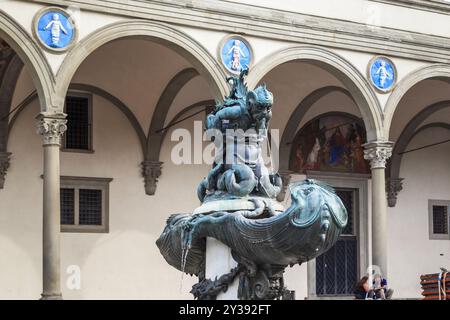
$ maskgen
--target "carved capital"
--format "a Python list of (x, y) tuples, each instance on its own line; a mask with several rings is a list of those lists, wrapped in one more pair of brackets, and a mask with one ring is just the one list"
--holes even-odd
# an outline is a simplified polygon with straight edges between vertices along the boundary
[(385, 168), (387, 160), (391, 157), (392, 153), (392, 149), (393, 143), (388, 141), (381, 142), (370, 142), (363, 145), (364, 149), (364, 159), (369, 160), (370, 162), (371, 169), (381, 168)]
[(286, 170), (280, 170), (279, 173), (281, 177), (282, 181), (282, 187), (280, 192), (277, 197), (277, 201), (281, 202), (284, 201), (286, 193), (287, 188), (290, 182), (292, 175), (292, 171)]
[(43, 145), (56, 145), (61, 146), (61, 138), (64, 133), (67, 129), (67, 120), (65, 119), (66, 115), (64, 114), (60, 114), (48, 116), (40, 114), (37, 118), (37, 133), (43, 136)]
[(156, 191), (156, 188), (158, 180), (162, 172), (162, 166), (163, 162), (148, 160), (146, 160), (141, 163), (142, 173), (143, 178), (144, 176), (145, 190), (147, 195), (154, 195)]
[(386, 181), (386, 189), (388, 206), (391, 207), (395, 207), (397, 201), (397, 197), (398, 193), (402, 190), (403, 186), (403, 178), (398, 178), (392, 179), (394, 178), (388, 178)]
[(7, 172), (8, 169), (10, 165), (10, 157), (11, 153), (7, 152), (0, 152), (0, 189), (3, 189), (4, 187), (5, 179)]

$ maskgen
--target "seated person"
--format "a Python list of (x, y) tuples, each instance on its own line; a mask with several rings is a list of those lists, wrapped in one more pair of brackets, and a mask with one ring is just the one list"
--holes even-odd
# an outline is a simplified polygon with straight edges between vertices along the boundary
[(356, 299), (373, 299), (374, 297), (374, 293), (369, 284), (369, 276), (365, 276), (360, 279), (355, 287), (354, 293)]
[(393, 290), (387, 288), (387, 280), (384, 278), (379, 274), (375, 274), (373, 282), (373, 289), (372, 289), (375, 294), (375, 298), (383, 300), (391, 299), (391, 298), (393, 294)]

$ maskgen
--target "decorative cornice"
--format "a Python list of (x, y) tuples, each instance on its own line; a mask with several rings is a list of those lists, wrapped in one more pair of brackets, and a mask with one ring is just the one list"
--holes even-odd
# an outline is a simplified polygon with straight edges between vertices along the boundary
[(427, 11), (443, 14), (450, 14), (450, 2), (445, 1), (441, 0), (370, 0), (370, 1), (383, 3), (396, 6), (400, 6), (418, 10)]
[(363, 145), (364, 149), (364, 159), (369, 160), (370, 162), (371, 169), (384, 168), (386, 167), (386, 161), (391, 157), (392, 153), (393, 142), (385, 141), (381, 142), (375, 141), (377, 142), (370, 142)]
[(386, 181), (386, 189), (388, 205), (390, 207), (395, 207), (397, 201), (397, 197), (398, 193), (402, 190), (403, 186), (403, 178), (394, 179), (388, 178)]
[(10, 159), (11, 153), (7, 152), (0, 152), (0, 189), (3, 189), (8, 168), (9, 168), (10, 164)]
[(209, 0), (193, 1), (171, 0), (170, 2), (159, 0), (150, 1), (136, 0), (130, 0), (125, 3), (118, 0), (34, 0), (38, 3), (67, 6), (73, 6), (85, 10), (162, 22), (212, 30), (234, 33), (238, 30), (242, 34), (285, 41), (325, 46), (356, 51), (388, 55), (394, 57), (401, 57), (433, 62), (450, 63), (450, 38), (390, 28), (375, 26), (359, 23), (254, 6), (240, 3), (231, 4), (225, 1), (213, 1)]
[(162, 172), (162, 166), (163, 162), (147, 160), (145, 160), (141, 163), (142, 173), (143, 178), (144, 176), (145, 190), (147, 195), (155, 195), (158, 179)]
[(43, 136), (43, 146), (52, 145), (56, 145), (61, 146), (61, 138), (64, 133), (67, 129), (67, 122), (65, 114), (57, 114), (49, 116), (41, 114), (37, 117), (37, 133)]

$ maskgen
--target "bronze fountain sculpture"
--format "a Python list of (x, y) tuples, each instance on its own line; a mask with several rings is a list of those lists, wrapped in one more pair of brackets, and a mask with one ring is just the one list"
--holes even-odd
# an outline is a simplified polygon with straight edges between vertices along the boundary
[[(293, 293), (284, 287), (283, 274), (286, 267), (304, 263), (322, 254), (334, 245), (347, 222), (347, 212), (342, 202), (331, 187), (323, 183), (310, 179), (289, 185), (292, 204), (285, 211), (275, 199), (282, 187), (281, 177), (276, 173), (270, 173), (261, 156), (261, 145), (267, 138), (268, 125), (272, 115), (273, 96), (264, 85), (249, 91), (243, 79), (249, 71), (243, 70), (239, 76), (226, 79), (231, 83), (231, 90), (222, 103), (217, 103), (216, 108), (206, 119), (206, 129), (218, 132), (222, 137), (212, 170), (200, 184), (197, 193), (202, 205), (191, 214), (176, 214), (169, 217), (166, 227), (156, 243), (161, 253), (169, 264), (181, 271), (199, 277), (199, 283), (194, 286), (191, 292), (197, 299), (215, 299), (220, 292), (226, 290), (235, 279), (239, 279), (238, 299), (293, 299)], [(227, 274), (213, 280), (205, 278), (206, 237), (215, 238), (230, 248), (232, 256), (239, 265)], [(245, 134), (236, 136), (236, 130)], [(234, 135), (230, 141), (231, 131)]]

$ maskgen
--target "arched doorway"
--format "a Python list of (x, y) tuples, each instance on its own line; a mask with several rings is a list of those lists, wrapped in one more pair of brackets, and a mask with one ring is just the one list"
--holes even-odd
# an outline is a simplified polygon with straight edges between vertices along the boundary
[(304, 124), (297, 133), (291, 145), (290, 162), (289, 169), (297, 175), (320, 180), (332, 185), (346, 207), (348, 215), (348, 223), (336, 244), (328, 251), (314, 260), (308, 263), (308, 279), (309, 285), (308, 292), (310, 297), (332, 297), (352, 295), (354, 286), (366, 266), (367, 252), (367, 180), (370, 174), (369, 164), (364, 158), (362, 143), (366, 137), (364, 124), (360, 118), (346, 112), (327, 112), (316, 117)]
[[(54, 82), (54, 77), (50, 67), (44, 55), (36, 43), (22, 26), (6, 13), (0, 9), (0, 200), (1, 219), (5, 222), (0, 226), (0, 234), (2, 245), (2, 251), (14, 263), (8, 264), (6, 258), (2, 264), (0, 296), (11, 298), (25, 298), (32, 299), (38, 297), (41, 290), (41, 266), (42, 262), (36, 254), (42, 247), (42, 232), (41, 228), (33, 229), (33, 226), (41, 225), (42, 219), (42, 212), (36, 209), (36, 202), (30, 211), (29, 203), (18, 200), (17, 186), (29, 172), (20, 165), (27, 159), (31, 161), (26, 155), (20, 154), (19, 150), (29, 146), (41, 148), (41, 143), (32, 141), (21, 141), (20, 145), (8, 146), (9, 126), (11, 119), (26, 97), (38, 97), (31, 129), (36, 140), (34, 118), (39, 112), (51, 112), (54, 104), (52, 97)], [(28, 199), (28, 195), (32, 193), (38, 194), (42, 198), (40, 194), (42, 183), (38, 178), (29, 183), (26, 190), (21, 190), (20, 196)], [(28, 77), (28, 86), (25, 90), (18, 82), (19, 77), (24, 74)], [(12, 209), (24, 214), (8, 215)], [(41, 153), (34, 160), (41, 165)], [(23, 279), (24, 286), (19, 285), (17, 279)], [(19, 90), (23, 95), (19, 94), (15, 95)]]
[[(133, 20), (109, 26), (82, 40), (80, 45), (69, 52), (58, 74), (59, 85), (58, 93), (70, 96), (76, 91), (92, 91), (92, 114), (93, 148), (87, 152), (69, 152), (63, 149), (61, 156), (61, 174), (74, 180), (80, 176), (87, 180), (109, 179), (109, 232), (100, 234), (94, 234), (93, 241), (77, 242), (82, 249), (75, 253), (67, 254), (71, 244), (82, 238), (72, 234), (62, 232), (62, 269), (72, 260), (78, 261), (85, 273), (96, 274), (98, 266), (110, 267), (104, 262), (113, 260), (115, 267), (105, 276), (90, 279), (91, 286), (82, 292), (62, 291), (67, 298), (104, 296), (102, 286), (109, 285), (108, 297), (120, 299), (123, 286), (134, 288), (127, 294), (137, 298), (169, 298), (177, 294), (182, 298), (189, 298), (188, 292), (179, 292), (180, 278), (176, 270), (167, 267), (156, 247), (151, 245), (162, 228), (168, 215), (190, 209), (197, 204), (193, 190), (206, 171), (201, 165), (193, 169), (172, 163), (170, 151), (171, 129), (182, 128), (192, 132), (192, 120), (204, 117), (204, 113), (183, 122), (179, 121), (201, 110), (217, 96), (226, 85), (225, 78), (213, 58), (197, 43), (186, 35), (166, 25)], [(127, 107), (127, 116), (110, 107), (111, 103), (105, 96), (113, 97)], [(71, 123), (77, 120), (67, 110), (69, 132)], [(186, 287), (193, 284), (194, 279), (186, 277), (183, 282)], [(80, 191), (74, 187), (75, 199), (82, 197)], [(160, 287), (158, 293), (150, 289)]]
[[(351, 224), (336, 248), (330, 254), (336, 255), (339, 250), (348, 252), (341, 262), (349, 268), (342, 270), (333, 265), (335, 271), (326, 273), (334, 279), (333, 286), (325, 287), (326, 283), (318, 278), (318, 272), (324, 280), (326, 272), (317, 265), (315, 260), (307, 264), (307, 268), (295, 271), (303, 284), (296, 288), (297, 292), (309, 298), (314, 298), (326, 295), (339, 296), (351, 294), (357, 277), (365, 272), (369, 264), (368, 215), (370, 170), (368, 163), (364, 160), (362, 144), (369, 140), (380, 138), (380, 115), (377, 102), (363, 76), (343, 59), (321, 48), (298, 47), (269, 61), (262, 62), (265, 66), (255, 66), (253, 82), (265, 83), (274, 95), (273, 117), (271, 121), (271, 128), (280, 130), (281, 141), (279, 145), (280, 157), (279, 171), (293, 182), (307, 178), (313, 178), (321, 180), (336, 188), (351, 212)], [(332, 150), (324, 151), (330, 141), (334, 139)], [(288, 206), (289, 195), (283, 199)], [(267, 71), (264, 75), (260, 75), (261, 70)], [(327, 126), (326, 132), (320, 130)]]
[[(450, 198), (449, 189), (450, 173), (450, 82), (448, 66), (432, 65), (412, 73), (401, 82), (388, 103), (396, 101), (396, 106), (388, 104), (387, 114), (389, 123), (389, 138), (395, 142), (392, 156), (387, 167), (387, 181), (389, 228), (389, 258), (392, 267), (390, 273), (392, 287), (402, 296), (411, 297), (420, 297), (421, 290), (418, 278), (423, 274), (438, 272), (440, 267), (449, 263), (448, 253), (450, 234), (449, 226)], [(401, 243), (409, 243), (406, 247), (397, 244)], [(421, 259), (424, 255), (428, 259)], [(419, 264), (414, 262), (421, 260)]]

